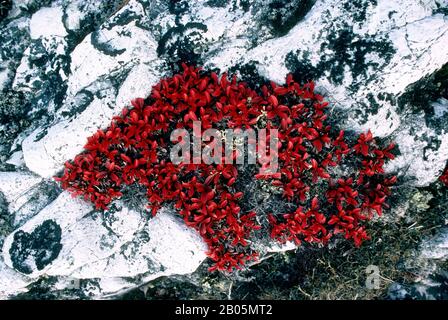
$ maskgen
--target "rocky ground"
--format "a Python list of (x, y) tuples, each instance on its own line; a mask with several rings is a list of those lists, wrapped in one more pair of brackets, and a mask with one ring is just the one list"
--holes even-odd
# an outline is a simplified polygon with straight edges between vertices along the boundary
[[(448, 2), (444, 0), (212, 0), (187, 1), (121, 0), (104, 1), (90, 0), (1, 0), (0, 10), (0, 298), (19, 299), (73, 298), (174, 299), (183, 298), (262, 299), (444, 299), (448, 298), (448, 188), (437, 181), (448, 161)], [(211, 70), (235, 73), (254, 86), (267, 80), (283, 82), (287, 72), (302, 80), (315, 79), (319, 90), (332, 105), (332, 120), (347, 130), (359, 132), (371, 129), (375, 136), (396, 141), (400, 155), (388, 163), (387, 170), (399, 176), (390, 208), (383, 217), (372, 222), (370, 228), (372, 239), (358, 249), (348, 242), (336, 241), (326, 248), (307, 245), (299, 248), (268, 246), (261, 261), (246, 270), (230, 274), (208, 273), (204, 242), (194, 231), (187, 228), (169, 206), (152, 219), (137, 209), (141, 195), (138, 189), (131, 190), (106, 212), (95, 211), (91, 205), (62, 191), (52, 178), (62, 169), (63, 164), (81, 151), (87, 137), (108, 123), (132, 98), (148, 96), (152, 86), (163, 76), (171, 74), (179, 61), (197, 64)], [(377, 266), (379, 274), (374, 287), (367, 285), (369, 266)]]

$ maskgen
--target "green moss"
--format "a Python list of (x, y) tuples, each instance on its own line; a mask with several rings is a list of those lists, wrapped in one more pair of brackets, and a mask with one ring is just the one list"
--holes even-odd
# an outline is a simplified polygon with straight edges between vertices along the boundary
[(254, 61), (250, 61), (245, 64), (238, 64), (231, 67), (228, 71), (229, 75), (235, 74), (240, 80), (247, 83), (251, 88), (256, 89), (260, 89), (261, 86), (270, 83), (267, 79), (260, 75), (257, 69), (258, 62)]

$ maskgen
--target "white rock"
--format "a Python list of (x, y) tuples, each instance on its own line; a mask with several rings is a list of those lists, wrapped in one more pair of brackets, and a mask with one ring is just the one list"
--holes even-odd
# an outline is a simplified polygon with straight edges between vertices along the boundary
[(42, 37), (49, 37), (56, 36), (63, 37), (67, 35), (67, 33), (63, 24), (62, 19), (63, 13), (62, 8), (58, 7), (45, 7), (34, 13), (31, 19), (30, 24), (30, 35), (32, 39), (36, 39)]
[[(72, 159), (75, 155), (82, 151), (88, 137), (101, 128), (107, 127), (113, 116), (119, 113), (123, 107), (129, 105), (131, 100), (138, 97), (147, 97), (153, 84), (157, 83), (160, 73), (154, 69), (160, 62), (157, 58), (155, 41), (148, 32), (132, 24), (125, 27), (131, 34), (127, 36), (123, 36), (120, 41), (127, 50), (119, 56), (114, 57), (101, 53), (92, 46), (90, 36), (77, 46), (72, 55), (72, 72), (68, 80), (68, 94), (67, 101), (82, 89), (90, 85), (100, 86), (106, 84), (106, 90), (100, 88), (96, 90), (103, 90), (100, 98), (96, 97), (90, 105), (80, 114), (68, 120), (63, 120), (50, 127), (44, 137), (36, 142), (36, 138), (42, 131), (38, 129), (25, 139), (22, 145), (25, 163), (30, 170), (44, 177), (51, 177), (61, 170), (65, 161)], [(131, 70), (117, 93), (114, 88), (113, 84), (104, 80), (95, 84), (102, 77), (116, 73), (123, 72), (123, 65), (127, 65)], [(112, 29), (116, 32), (124, 30), (118, 30)]]
[(26, 292), (27, 290), (26, 286), (32, 282), (32, 280), (10, 268), (5, 264), (2, 258), (0, 258), (0, 299), (3, 300), (8, 298), (11, 296), (16, 295), (20, 293)]
[[(46, 207), (37, 215), (5, 239), (3, 250), (4, 261), (9, 268), (14, 268), (10, 253), (10, 249), (14, 239), (14, 234), (20, 230), (24, 232), (31, 233), (46, 220), (53, 220), (61, 229), (61, 240), (62, 248), (57, 258), (41, 270), (36, 270), (32, 256), (26, 263), (34, 269), (25, 277), (37, 280), (41, 275), (54, 276), (64, 276), (73, 279), (82, 279), (103, 278), (105, 289), (99, 288), (102, 294), (110, 294), (136, 285), (119, 278), (135, 277), (142, 274), (142, 281), (150, 280), (165, 275), (190, 273), (194, 271), (205, 258), (206, 247), (201, 238), (196, 231), (186, 227), (181, 219), (173, 217), (175, 213), (161, 210), (155, 218), (149, 220), (136, 212), (125, 208), (106, 217), (102, 217), (95, 213), (91, 205), (81, 200), (73, 198), (65, 191), (52, 203)], [(112, 278), (109, 283), (106, 278)], [(111, 291), (112, 286), (115, 291)]]
[[(386, 163), (385, 170), (388, 172), (394, 172), (412, 179), (409, 183), (420, 187), (427, 186), (438, 179), (445, 167), (448, 160), (448, 133), (444, 131), (439, 135), (431, 129), (426, 126), (422, 115), (421, 118), (402, 127), (396, 135), (394, 139), (398, 146), (401, 154), (394, 159)], [(440, 146), (435, 146), (433, 150), (427, 141), (432, 138), (435, 140), (440, 140)]]
[(42, 181), (42, 178), (27, 172), (0, 172), (0, 190), (4, 195), (8, 203), (14, 203), (22, 196), (27, 192), (37, 185), (38, 183)]

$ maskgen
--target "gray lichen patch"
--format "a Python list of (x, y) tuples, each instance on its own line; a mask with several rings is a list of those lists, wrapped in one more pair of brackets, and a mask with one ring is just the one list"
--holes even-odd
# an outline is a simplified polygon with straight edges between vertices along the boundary
[(14, 240), (10, 248), (9, 252), (14, 268), (20, 272), (27, 274), (30, 274), (37, 270), (41, 270), (57, 258), (62, 248), (61, 239), (61, 228), (54, 220), (47, 220), (35, 228), (33, 232), (29, 233), (20, 230), (14, 234)]
[(51, 181), (43, 181), (35, 187), (28, 191), (25, 196), (29, 199), (14, 212), (14, 219), (13, 226), (16, 228), (20, 227), (30, 219), (37, 214), (50, 203), (57, 198), (61, 191), (59, 187), (55, 182)]

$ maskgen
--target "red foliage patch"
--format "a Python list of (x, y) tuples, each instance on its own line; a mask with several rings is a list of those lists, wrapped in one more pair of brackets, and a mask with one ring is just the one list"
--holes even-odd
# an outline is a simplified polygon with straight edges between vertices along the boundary
[[(230, 128), (274, 128), (279, 130), (279, 172), (271, 175), (257, 175), (253, 177), (282, 190), (285, 200), (296, 205), (297, 209), (293, 212), (280, 215), (269, 214), (271, 237), (283, 243), (287, 241), (326, 243), (334, 235), (341, 233), (358, 246), (368, 237), (364, 223), (376, 214), (381, 215), (397, 177), (385, 177), (383, 167), (386, 159), (392, 159), (393, 143), (385, 148), (379, 147), (371, 133), (361, 134), (351, 148), (344, 136), (344, 131), (334, 132), (327, 122), (327, 103), (316, 93), (312, 82), (301, 86), (288, 75), (285, 86), (271, 83), (270, 87), (264, 86), (259, 94), (235, 78), (228, 80), (226, 73), (220, 77), (214, 73), (205, 73), (198, 68), (183, 66), (183, 72), (162, 80), (154, 86), (149, 99), (135, 99), (130, 110), (124, 109), (121, 115), (115, 117), (108, 128), (99, 130), (89, 138), (84, 151), (66, 164), (63, 175), (57, 178), (65, 189), (94, 203), (97, 209), (105, 209), (116, 198), (120, 197), (123, 185), (138, 184), (146, 186), (149, 205), (154, 215), (165, 202), (173, 202), (187, 225), (197, 230), (209, 247), (208, 255), (215, 263), (211, 269), (228, 270), (239, 268), (248, 260), (255, 259), (258, 255), (250, 246), (251, 233), (261, 228), (259, 221), (265, 218), (252, 211), (242, 212), (240, 204), (244, 193), (236, 189), (239, 173), (236, 165), (174, 164), (170, 162), (166, 150), (170, 146), (169, 133), (176, 128), (192, 128), (193, 121), (201, 119), (203, 131), (218, 125)], [(344, 161), (349, 162), (355, 170), (344, 177)]]
[(439, 178), (439, 180), (443, 183), (448, 187), (448, 165), (444, 172)]

